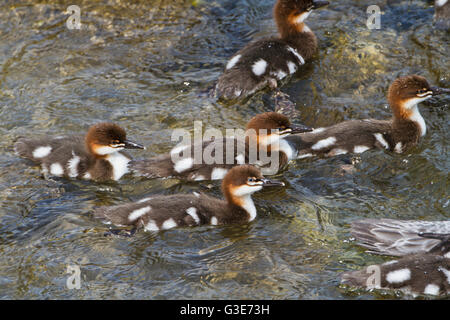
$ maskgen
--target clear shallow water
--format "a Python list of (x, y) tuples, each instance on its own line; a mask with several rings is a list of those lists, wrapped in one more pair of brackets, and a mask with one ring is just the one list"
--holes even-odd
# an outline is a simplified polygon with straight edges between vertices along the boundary
[[(84, 131), (93, 123), (106, 120), (120, 123), (134, 139), (146, 145), (148, 150), (133, 153), (137, 158), (166, 152), (175, 144), (169, 140), (174, 128), (193, 129), (193, 120), (200, 120), (215, 128), (242, 128), (255, 113), (273, 110), (273, 104), (267, 93), (260, 93), (239, 106), (221, 104), (199, 93), (211, 86), (221, 73), (228, 58), (250, 40), (275, 34), (276, 30), (271, 16), (273, 1), (161, 1), (84, 1), (80, 1), (82, 30), (67, 30), (65, 11), (72, 1), (30, 1), (4, 1), (0, 6), (0, 124), (0, 298), (17, 299), (102, 299), (357, 299), (394, 298), (394, 294), (372, 293), (339, 287), (339, 276), (341, 272), (390, 259), (370, 255), (350, 241), (349, 223), (363, 217), (439, 220), (449, 219), (448, 103), (449, 96), (421, 103), (420, 109), (428, 127), (427, 134), (418, 146), (406, 154), (399, 155), (378, 151), (365, 152), (351, 174), (341, 171), (342, 158), (297, 161), (276, 178), (287, 182), (288, 187), (258, 194), (254, 197), (258, 210), (258, 218), (249, 225), (179, 229), (155, 234), (140, 232), (131, 238), (103, 237), (107, 227), (87, 214), (94, 206), (115, 204), (152, 194), (203, 191), (220, 197), (219, 182), (181, 183), (176, 180), (145, 180), (128, 176), (119, 182), (102, 184), (60, 179), (44, 180), (35, 166), (13, 155), (12, 144), (20, 135), (44, 133), (57, 135)], [(385, 98), (388, 85), (399, 75), (420, 73), (433, 84), (449, 87), (449, 34), (434, 30), (431, 23), (433, 14), (432, 2), (423, 1), (391, 1), (382, 7), (381, 30), (368, 30), (365, 25), (367, 1), (336, 1), (327, 7), (312, 14), (307, 25), (316, 32), (320, 45), (318, 56), (281, 88), (296, 102), (304, 123), (314, 127), (330, 125), (351, 118), (390, 118)], [(68, 264), (81, 267), (81, 290), (69, 290), (66, 286)]]

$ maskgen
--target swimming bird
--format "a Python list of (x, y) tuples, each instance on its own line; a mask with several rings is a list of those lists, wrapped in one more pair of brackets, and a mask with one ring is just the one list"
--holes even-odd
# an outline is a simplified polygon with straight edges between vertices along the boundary
[(344, 121), (326, 128), (317, 128), (310, 132), (295, 134), (285, 138), (285, 140), (297, 154), (297, 158), (306, 158), (316, 156), (330, 157), (350, 153), (361, 153), (374, 148), (380, 148), (399, 153), (404, 152), (417, 144), (420, 138), (424, 136), (427, 130), (425, 122), (419, 111), (418, 104), (434, 96), (450, 92), (450, 90), (431, 86), (424, 77), (417, 75), (408, 75), (397, 79), (390, 85), (388, 93), (388, 101), (393, 114), (393, 118), (385, 120), (369, 119)]
[(277, 82), (294, 73), (307, 61), (311, 59), (317, 48), (317, 39), (313, 32), (306, 26), (305, 21), (312, 11), (328, 4), (328, 1), (310, 0), (278, 0), (274, 7), (274, 16), (278, 29), (279, 37), (258, 40), (249, 44), (232, 56), (226, 65), (224, 73), (220, 76), (215, 89), (216, 96), (228, 99), (244, 98), (268, 86), (273, 89), (278, 86)]
[(435, 295), (446, 295), (450, 293), (450, 221), (423, 221), (380, 219), (365, 219), (352, 222), (351, 233), (359, 244), (368, 249), (370, 253), (397, 256), (401, 258), (378, 265), (372, 265), (361, 270), (342, 273), (341, 282), (347, 285), (366, 288), (389, 289), (398, 289), (414, 295), (422, 294)]
[(242, 165), (233, 168), (227, 173), (222, 183), (222, 189), (225, 199), (218, 199), (202, 193), (149, 196), (138, 201), (112, 206), (100, 207), (94, 210), (93, 216), (118, 226), (130, 226), (148, 231), (154, 231), (165, 230), (177, 227), (208, 225), (240, 224), (247, 223), (255, 219), (257, 214), (256, 208), (251, 197), (252, 194), (267, 187), (278, 186), (284, 186), (283, 182), (269, 180), (263, 177), (259, 169), (249, 165)]
[[(266, 112), (255, 116), (247, 123), (245, 135), (239, 136), (220, 138), (204, 141), (195, 141), (191, 144), (174, 147), (169, 153), (147, 159), (135, 159), (130, 164), (130, 169), (137, 175), (149, 178), (177, 178), (187, 180), (213, 180), (222, 179), (229, 170), (236, 165), (251, 164), (260, 167), (264, 174), (274, 174), (284, 167), (289, 161), (295, 157), (291, 147), (284, 141), (288, 135), (313, 130), (305, 125), (292, 125), (287, 116), (274, 112)], [(199, 160), (195, 161), (195, 154), (198, 154)]]
[(31, 138), (27, 137), (19, 138), (14, 147), (17, 154), (34, 162), (40, 164), (44, 175), (50, 175), (69, 178), (77, 178), (100, 181), (111, 180), (119, 180), (124, 174), (128, 173), (128, 164), (132, 157), (121, 151), (124, 149), (146, 149), (141, 145), (126, 139), (126, 131), (116, 124), (110, 123), (99, 123), (90, 127), (86, 135), (55, 136), (57, 137), (48, 136), (37, 138)]

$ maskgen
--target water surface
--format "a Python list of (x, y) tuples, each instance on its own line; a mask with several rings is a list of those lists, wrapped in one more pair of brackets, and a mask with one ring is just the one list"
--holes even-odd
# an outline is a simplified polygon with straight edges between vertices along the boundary
[[(177, 180), (146, 180), (129, 176), (116, 183), (97, 183), (59, 179), (44, 180), (37, 167), (13, 154), (12, 145), (19, 136), (44, 133), (57, 135), (82, 132), (94, 123), (107, 120), (119, 123), (133, 139), (147, 145), (147, 150), (132, 153), (138, 158), (167, 152), (174, 144), (170, 138), (174, 128), (193, 130), (193, 121), (199, 119), (209, 126), (221, 129), (242, 127), (256, 113), (273, 110), (273, 102), (265, 91), (240, 104), (222, 104), (202, 94), (220, 75), (229, 57), (249, 41), (277, 33), (271, 14), (273, 0), (173, 1), (76, 1), (81, 9), (82, 30), (68, 30), (65, 11), (73, 1), (22, 1), (3, 1), (0, 5), (0, 211), (0, 299), (354, 299), (409, 298), (399, 294), (362, 291), (339, 287), (339, 273), (390, 259), (371, 255), (350, 241), (349, 224), (360, 217), (435, 220), (449, 219), (448, 103), (449, 96), (422, 102), (420, 109), (428, 127), (427, 134), (417, 147), (402, 155), (376, 150), (361, 154), (352, 174), (340, 169), (346, 157), (296, 161), (275, 178), (286, 181), (287, 187), (260, 193), (254, 197), (258, 210), (257, 220), (246, 225), (176, 229), (155, 234), (140, 232), (131, 238), (103, 236), (109, 227), (89, 216), (89, 211), (99, 205), (112, 205), (154, 194), (202, 191), (220, 197), (220, 182), (183, 183)], [(347, 119), (372, 117), (381, 119), (391, 117), (385, 96), (389, 84), (400, 75), (420, 73), (434, 85), (449, 87), (450, 46), (448, 33), (435, 30), (432, 25), (433, 7), (430, 1), (385, 1), (380, 4), (383, 12), (380, 30), (367, 30), (365, 9), (373, 2), (343, 0), (311, 14), (307, 25), (316, 32), (320, 45), (318, 55), (281, 89), (292, 97), (301, 113), (300, 121), (313, 127), (327, 126)], [(66, 286), (68, 265), (78, 265), (81, 270), (81, 290), (69, 290)]]

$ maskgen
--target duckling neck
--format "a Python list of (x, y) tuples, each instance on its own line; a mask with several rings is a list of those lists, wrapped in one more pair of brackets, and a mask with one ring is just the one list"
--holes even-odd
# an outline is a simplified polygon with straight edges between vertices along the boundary
[(248, 221), (251, 221), (255, 219), (257, 214), (255, 206), (250, 194), (239, 197), (233, 197), (230, 193), (226, 193), (226, 198), (228, 205), (232, 210), (239, 211), (243, 213), (247, 216)]
[(87, 141), (85, 143), (85, 147), (88, 153), (89, 154), (90, 154), (92, 158), (96, 160), (105, 159), (106, 157), (106, 155), (100, 155), (96, 153), (92, 144)]
[(250, 195), (246, 195), (238, 199), (239, 203), (240, 204), (237, 204), (239, 207), (246, 211), (246, 212), (249, 216), (248, 221), (251, 221), (255, 219), (257, 214), (255, 205)]
[(280, 37), (283, 40), (296, 49), (302, 56), (305, 60), (310, 58), (314, 54), (317, 49), (317, 38), (308, 26), (301, 20), (297, 17), (291, 16), (276, 16), (276, 21)]
[(394, 114), (394, 119), (393, 123), (394, 127), (401, 127), (406, 122), (413, 122), (418, 130), (420, 136), (424, 136), (426, 133), (426, 125), (424, 120), (422, 116), (419, 111), (417, 103), (409, 105), (408, 104), (404, 105), (392, 105), (392, 109)]

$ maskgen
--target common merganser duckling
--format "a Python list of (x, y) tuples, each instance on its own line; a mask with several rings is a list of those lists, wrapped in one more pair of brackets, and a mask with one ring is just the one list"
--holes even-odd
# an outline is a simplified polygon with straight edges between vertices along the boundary
[(98, 181), (113, 180), (118, 180), (128, 172), (128, 163), (132, 158), (125, 153), (121, 152), (124, 148), (131, 149), (146, 149), (142, 146), (126, 139), (126, 131), (117, 125), (112, 123), (100, 123), (91, 126), (85, 136), (80, 135), (53, 137), (49, 136), (40, 138), (21, 138), (16, 142), (14, 147), (17, 154), (40, 164), (44, 175), (48, 174), (60, 177), (90, 179)]
[(342, 273), (342, 283), (357, 287), (387, 289), (399, 289), (412, 294), (446, 295), (450, 293), (450, 221), (439, 221), (435, 222), (423, 221), (404, 221), (389, 219), (365, 219), (352, 223), (351, 232), (359, 244), (369, 249), (371, 253), (399, 256), (398, 260), (389, 261), (383, 264), (370, 266), (362, 270)]
[[(267, 112), (254, 116), (246, 125), (246, 137), (228, 137), (202, 142), (194, 141), (191, 145), (175, 147), (168, 153), (150, 159), (134, 160), (130, 163), (130, 168), (135, 174), (150, 178), (157, 178), (168, 177), (189, 180), (212, 180), (223, 179), (228, 170), (237, 165), (248, 164), (257, 165), (262, 169), (264, 174), (272, 173), (269, 162), (262, 162), (262, 158), (255, 158), (253, 162), (250, 153), (252, 145), (256, 147), (254, 151), (258, 152), (262, 149), (267, 150), (268, 157), (280, 160), (276, 171), (284, 167), (295, 155), (291, 152), (291, 148), (284, 142), (285, 137), (295, 133), (311, 131), (311, 128), (301, 125), (292, 125), (287, 116), (274, 112)], [(212, 159), (212, 163), (208, 164), (203, 159), (202, 163), (196, 164), (193, 155), (198, 149), (203, 156), (207, 150), (216, 154), (223, 150), (222, 157)], [(230, 144), (233, 149), (225, 147)], [(175, 155), (177, 160), (173, 160)]]
[(393, 113), (393, 118), (389, 120), (380, 120), (370, 119), (345, 121), (326, 128), (318, 128), (311, 132), (292, 135), (285, 139), (298, 153), (298, 158), (305, 158), (315, 156), (334, 156), (349, 153), (361, 153), (373, 148), (380, 148), (402, 153), (418, 143), (420, 137), (424, 136), (426, 132), (426, 124), (418, 109), (419, 103), (442, 93), (448, 93), (449, 90), (430, 86), (425, 78), (417, 75), (410, 75), (396, 79), (391, 85), (388, 94), (388, 100)]
[(257, 214), (251, 195), (265, 187), (276, 186), (284, 186), (284, 182), (272, 181), (264, 178), (259, 169), (249, 165), (243, 165), (232, 168), (225, 177), (222, 183), (222, 190), (226, 200), (215, 198), (202, 193), (169, 195), (165, 196), (151, 196), (135, 202), (112, 206), (100, 207), (94, 211), (94, 217), (101, 219), (118, 226), (131, 226), (148, 231), (156, 231), (170, 229), (176, 227), (207, 225), (219, 225), (239, 223), (246, 223), (254, 220)]
[(446, 30), (450, 29), (450, 1), (446, 0), (435, 0), (435, 13), (434, 18), (436, 25), (437, 28)]
[(317, 49), (317, 40), (315, 35), (306, 25), (304, 21), (313, 10), (328, 5), (329, 1), (307, 0), (278, 0), (274, 7), (274, 16), (280, 36), (276, 38), (263, 39), (249, 44), (230, 58), (223, 74), (219, 79), (216, 88), (216, 96), (228, 99), (244, 98), (269, 85), (272, 88), (277, 88), (277, 81), (295, 72), (308, 60), (313, 56)]

